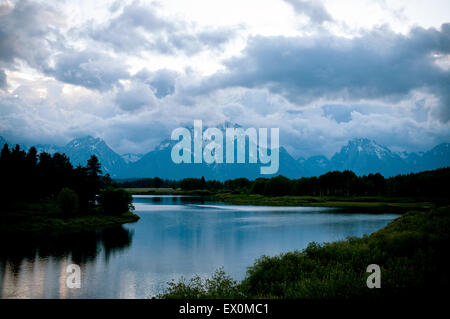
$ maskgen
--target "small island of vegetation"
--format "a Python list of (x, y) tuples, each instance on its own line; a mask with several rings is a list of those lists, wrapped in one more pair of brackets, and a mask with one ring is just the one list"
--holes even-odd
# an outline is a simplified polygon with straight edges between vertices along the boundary
[(2, 205), (0, 216), (0, 232), (1, 236), (18, 235), (49, 235), (61, 233), (69, 233), (82, 232), (117, 226), (125, 223), (138, 221), (139, 217), (132, 213), (132, 196), (126, 191), (116, 188), (108, 175), (102, 176), (101, 167), (97, 157), (93, 155), (87, 162), (86, 166), (79, 165), (74, 168), (68, 157), (63, 154), (57, 153), (51, 155), (45, 152), (38, 154), (33, 146), (27, 151), (21, 150), (19, 145), (11, 149), (5, 144), (0, 155), (0, 198)]

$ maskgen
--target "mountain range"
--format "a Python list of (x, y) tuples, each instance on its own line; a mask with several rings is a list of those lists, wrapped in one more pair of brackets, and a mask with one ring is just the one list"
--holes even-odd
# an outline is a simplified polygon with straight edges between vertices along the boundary
[[(174, 164), (171, 158), (171, 150), (176, 141), (164, 140), (153, 150), (145, 154), (126, 154), (120, 155), (113, 151), (102, 139), (87, 136), (82, 138), (76, 138), (64, 146), (58, 146), (46, 144), (35, 145), (38, 152), (47, 152), (52, 154), (56, 152), (65, 153), (74, 165), (85, 165), (91, 155), (96, 155), (101, 163), (103, 172), (108, 173), (114, 178), (131, 178), (158, 177), (168, 179), (180, 179), (188, 177), (199, 177), (203, 176), (207, 179), (214, 179), (223, 180), (241, 177), (252, 179), (260, 177), (268, 177), (268, 175), (260, 175), (260, 163), (256, 164), (208, 164), (204, 163), (198, 164)], [(429, 151), (417, 153), (396, 153), (372, 140), (364, 138), (359, 138), (351, 140), (329, 159), (324, 156), (314, 156), (307, 158), (294, 159), (282, 146), (279, 150), (279, 170), (276, 175), (282, 175), (291, 178), (318, 176), (329, 171), (351, 170), (358, 175), (366, 175), (370, 173), (380, 173), (386, 177), (450, 166), (450, 143), (443, 143), (436, 146)], [(0, 145), (13, 145), (0, 136)], [(24, 149), (29, 149), (24, 145), (19, 145)]]

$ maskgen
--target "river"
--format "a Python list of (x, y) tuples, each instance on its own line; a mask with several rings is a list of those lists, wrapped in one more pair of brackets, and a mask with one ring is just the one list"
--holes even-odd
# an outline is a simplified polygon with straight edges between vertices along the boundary
[[(359, 236), (377, 231), (399, 215), (381, 214), (347, 213), (333, 208), (242, 206), (230, 205), (202, 201), (198, 198), (181, 196), (159, 196), (141, 195), (132, 197), (136, 211), (141, 218), (138, 222), (107, 230), (40, 240), (7, 243), (8, 248), (0, 253), (0, 298), (146, 298), (154, 296), (164, 290), (168, 281), (183, 277), (190, 278), (194, 275), (209, 276), (221, 267), (235, 279), (240, 280), (245, 276), (246, 268), (262, 255), (274, 256), (284, 252), (304, 249), (311, 241), (322, 242), (344, 239), (348, 236)], [(71, 264), (78, 264), (81, 270), (81, 288), (67, 288), (66, 281), (68, 274), (65, 269)]]

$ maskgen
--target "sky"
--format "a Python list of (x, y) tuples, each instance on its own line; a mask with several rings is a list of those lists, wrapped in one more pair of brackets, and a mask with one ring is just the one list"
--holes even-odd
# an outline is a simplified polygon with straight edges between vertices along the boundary
[(280, 143), (295, 157), (320, 155), (331, 156), (352, 138), (369, 138), (396, 151), (425, 151), (442, 142), (450, 142), (450, 0), (328, 0), (318, 1), (296, 0), (256, 0), (72, 1), (0, 1), (0, 136), (14, 143), (63, 145), (72, 139), (89, 135), (102, 138), (117, 153), (147, 153), (169, 136), (173, 128), (193, 125), (193, 120), (203, 120), (205, 125), (216, 126), (228, 121), (247, 127), (279, 127)]

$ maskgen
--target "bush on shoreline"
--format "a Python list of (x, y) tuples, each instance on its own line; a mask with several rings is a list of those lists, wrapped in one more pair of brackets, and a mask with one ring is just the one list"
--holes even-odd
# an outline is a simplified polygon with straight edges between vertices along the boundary
[(65, 217), (72, 215), (78, 212), (78, 207), (79, 203), (78, 196), (74, 191), (69, 188), (66, 187), (62, 189), (58, 195), (57, 201), (60, 208), (62, 212)]
[(243, 297), (239, 289), (237, 282), (227, 275), (222, 268), (216, 271), (212, 278), (202, 279), (199, 275), (195, 276), (189, 280), (182, 278), (180, 282), (173, 281), (168, 283), (169, 287), (164, 295), (159, 296), (160, 298), (177, 299), (210, 299), (233, 298), (241, 298)]
[(124, 214), (134, 209), (134, 207), (132, 204), (132, 195), (126, 191), (122, 189), (117, 189), (109, 187), (101, 192), (98, 200), (103, 211), (107, 215), (114, 215), (116, 216)]

